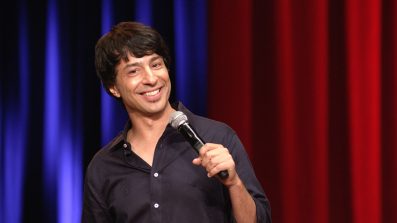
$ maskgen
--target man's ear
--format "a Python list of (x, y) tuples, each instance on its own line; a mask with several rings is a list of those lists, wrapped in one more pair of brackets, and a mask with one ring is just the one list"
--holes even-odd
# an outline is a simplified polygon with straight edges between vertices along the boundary
[(109, 87), (109, 92), (110, 90), (111, 94), (117, 98), (120, 98), (121, 96), (116, 86), (112, 85), (114, 86)]

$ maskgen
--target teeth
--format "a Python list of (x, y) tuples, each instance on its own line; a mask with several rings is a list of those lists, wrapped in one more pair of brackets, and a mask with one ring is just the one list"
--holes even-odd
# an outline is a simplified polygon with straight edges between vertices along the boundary
[(147, 92), (143, 95), (147, 96), (151, 96), (156, 95), (159, 91), (159, 89), (156, 90), (151, 92)]

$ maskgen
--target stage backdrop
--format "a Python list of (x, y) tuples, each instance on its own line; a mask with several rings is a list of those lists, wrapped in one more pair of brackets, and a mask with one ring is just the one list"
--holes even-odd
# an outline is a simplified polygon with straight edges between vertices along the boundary
[(94, 66), (94, 46), (99, 37), (120, 21), (137, 20), (152, 26), (160, 32), (169, 44), (172, 56), (171, 75), (173, 86), (171, 100), (180, 100), (194, 112), (225, 122), (235, 129), (245, 145), (256, 172), (270, 200), (273, 222), (352, 222), (356, 223), (397, 222), (397, 129), (397, 28), (397, 3), (392, 0), (239, 0), (202, 1), (198, 0), (136, 1), (18, 0), (0, 2), (0, 147), (0, 222), (78, 222), (81, 215), (84, 172), (92, 156), (122, 128), (127, 119), (122, 107), (103, 91), (96, 76)]

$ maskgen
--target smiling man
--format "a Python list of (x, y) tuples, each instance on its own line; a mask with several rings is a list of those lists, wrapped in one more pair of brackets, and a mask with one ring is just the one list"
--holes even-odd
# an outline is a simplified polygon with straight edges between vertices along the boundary
[[(169, 102), (171, 87), (168, 71), (170, 60), (167, 47), (162, 38), (155, 30), (142, 24), (133, 22), (123, 22), (114, 27), (98, 41), (95, 51), (97, 72), (105, 89), (109, 94), (122, 102), (129, 116), (129, 120), (123, 131), (95, 155), (87, 169), (84, 190), (84, 205), (82, 222), (217, 222), (270, 222), (270, 205), (256, 177), (243, 146), (233, 130), (225, 124), (196, 115), (187, 110), (180, 102), (172, 105)], [(178, 131), (169, 125), (170, 115), (177, 110), (182, 111), (205, 141), (210, 142), (204, 145), (198, 155)], [(221, 171), (227, 171), (229, 175), (225, 180), (216, 176)]]

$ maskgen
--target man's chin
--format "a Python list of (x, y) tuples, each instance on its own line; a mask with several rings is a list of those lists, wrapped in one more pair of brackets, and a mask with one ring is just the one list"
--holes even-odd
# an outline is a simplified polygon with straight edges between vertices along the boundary
[(147, 115), (158, 115), (163, 113), (164, 111), (165, 113), (166, 108), (166, 104), (156, 102), (151, 105), (147, 107), (146, 106), (145, 112), (146, 110)]

